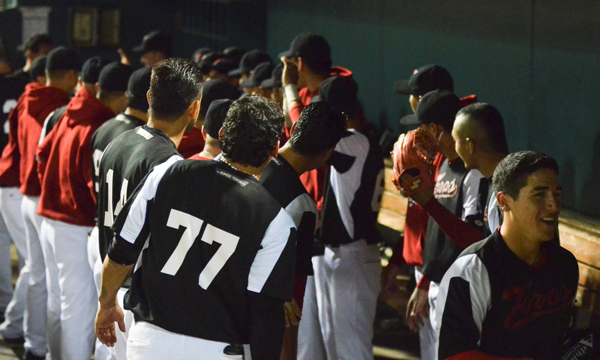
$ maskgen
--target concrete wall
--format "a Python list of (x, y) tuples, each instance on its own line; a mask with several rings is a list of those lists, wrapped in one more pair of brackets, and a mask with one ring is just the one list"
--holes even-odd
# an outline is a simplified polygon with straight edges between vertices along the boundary
[(595, 98), (600, 86), (600, 23), (596, 20), (600, 11), (600, 3), (594, 1), (520, 0), (493, 1), (469, 0), (453, 1), (425, 0), (421, 1), (345, 0), (316, 1), (270, 0), (268, 4), (268, 51), (273, 56), (288, 48), (292, 39), (301, 32), (314, 32), (324, 35), (331, 44), (334, 63), (352, 69), (360, 88), (360, 96), (369, 120), (381, 130), (388, 127), (397, 136), (401, 130), (398, 119), (411, 111), (406, 97), (394, 94), (393, 85), (395, 81), (409, 77), (413, 69), (423, 64), (434, 63), (447, 67), (455, 79), (456, 94), (463, 96), (475, 93), (480, 100), (497, 106), (505, 118), (511, 151), (531, 149), (548, 153), (559, 161), (561, 168), (561, 180), (565, 188), (564, 206), (600, 219), (600, 147), (600, 103)]

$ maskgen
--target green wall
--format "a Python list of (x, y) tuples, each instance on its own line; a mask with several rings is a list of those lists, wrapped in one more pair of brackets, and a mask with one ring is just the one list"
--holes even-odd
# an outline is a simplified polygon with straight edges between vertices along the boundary
[(447, 67), (455, 79), (455, 91), (460, 96), (476, 93), (480, 100), (497, 106), (505, 118), (509, 145), (512, 151), (531, 149), (548, 153), (560, 161), (565, 207), (600, 219), (600, 102), (596, 100), (600, 87), (600, 3), (596, 1), (521, 0), (489, 1), (378, 0), (364, 1), (269, 0), (267, 50), (274, 56), (288, 48), (292, 39), (301, 32), (321, 33), (331, 44), (334, 64), (352, 69), (360, 88), (360, 94), (368, 119), (380, 131), (387, 128), (396, 136), (403, 130), (397, 120), (411, 111), (406, 97), (395, 94), (392, 89), (395, 81), (409, 77), (413, 69), (423, 64), (434, 63)]

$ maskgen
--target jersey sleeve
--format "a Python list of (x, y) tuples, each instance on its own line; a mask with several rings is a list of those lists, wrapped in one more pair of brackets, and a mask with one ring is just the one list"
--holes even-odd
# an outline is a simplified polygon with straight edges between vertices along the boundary
[(295, 265), (295, 254), (296, 232), (295, 225), (292, 219), (283, 208), (282, 208), (269, 225), (261, 242), (261, 246), (255, 257), (250, 269), (247, 289), (252, 292), (264, 294), (287, 301), (291, 301), (292, 297)]
[(470, 170), (465, 178), (462, 189), (463, 206), (462, 213), (462, 219), (468, 222), (471, 217), (483, 218), (483, 209), (479, 208), (480, 182), (483, 176), (478, 170)]
[(108, 255), (112, 261), (125, 265), (129, 265), (135, 263), (149, 234), (149, 214), (159, 185), (165, 174), (174, 163), (182, 159), (180, 156), (173, 156), (165, 162), (155, 167), (141, 183), (126, 203), (117, 217), (113, 228), (115, 236), (108, 250)]
[(476, 254), (470, 254), (459, 257), (445, 274), (440, 285), (437, 301), (438, 305), (436, 312), (436, 333), (438, 337), (436, 345), (436, 351), (439, 359), (447, 359), (459, 354), (467, 353), (478, 350), (481, 337), (483, 323), (491, 306), (491, 289), (488, 271), (484, 264)]

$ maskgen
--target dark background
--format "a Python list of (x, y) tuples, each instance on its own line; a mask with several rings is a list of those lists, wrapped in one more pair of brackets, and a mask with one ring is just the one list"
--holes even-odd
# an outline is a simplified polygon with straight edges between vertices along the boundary
[[(424, 64), (435, 63), (446, 67), (455, 79), (456, 92), (460, 97), (475, 93), (480, 100), (497, 106), (505, 118), (511, 151), (531, 149), (547, 153), (558, 159), (561, 169), (560, 179), (564, 188), (564, 207), (600, 219), (600, 103), (598, 99), (600, 85), (600, 2), (577, 0), (458, 0), (454, 1), (432, 0), (368, 0), (313, 0), (213, 1), (191, 0), (159, 1), (73, 0), (32, 1), (21, 0), (17, 6), (51, 6), (50, 33), (56, 44), (70, 44), (69, 10), (78, 7), (119, 8), (121, 12), (121, 45), (126, 51), (138, 44), (144, 34), (154, 29), (161, 29), (173, 35), (176, 56), (189, 57), (196, 48), (210, 46), (220, 49), (233, 45), (246, 48), (261, 47), (274, 56), (288, 48), (292, 39), (301, 32), (314, 32), (325, 36), (331, 44), (334, 64), (351, 69), (360, 87), (360, 95), (367, 117), (379, 134), (388, 128), (395, 138), (402, 130), (397, 120), (411, 111), (407, 97), (393, 94), (394, 81), (410, 77), (413, 69)], [(22, 65), (22, 55), (13, 50), (21, 43), (21, 15), (18, 9), (0, 11), (0, 35), (8, 46), (12, 66)], [(97, 54), (117, 59), (116, 48), (79, 49), (85, 57)], [(131, 54), (131, 61), (137, 64), (137, 58)]]

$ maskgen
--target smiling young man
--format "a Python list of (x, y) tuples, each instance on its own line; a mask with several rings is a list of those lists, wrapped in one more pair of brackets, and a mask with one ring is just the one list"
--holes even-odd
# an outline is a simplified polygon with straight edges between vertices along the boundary
[(573, 254), (550, 241), (555, 235), (561, 208), (560, 200), (562, 189), (558, 182), (558, 165), (554, 159), (546, 155), (531, 151), (523, 151), (509, 155), (499, 163), (494, 173), (493, 182), (499, 205), (504, 214), (504, 221), (501, 227), (489, 237), (465, 250), (444, 276), (439, 289), (436, 331), (438, 335), (437, 352), (438, 359), (496, 359), (519, 358), (550, 359), (560, 358), (560, 347), (570, 319), (578, 281), (578, 264)]

